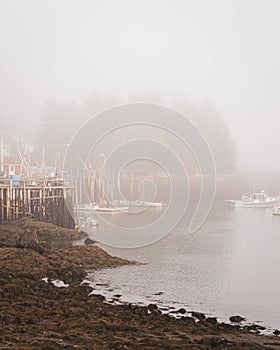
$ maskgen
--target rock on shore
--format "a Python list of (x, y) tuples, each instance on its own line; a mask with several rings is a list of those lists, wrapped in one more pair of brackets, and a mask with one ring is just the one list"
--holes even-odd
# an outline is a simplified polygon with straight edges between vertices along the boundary
[[(38, 349), (42, 350), (65, 349), (129, 349), (133, 350), (166, 349), (190, 349), (194, 350), (219, 349), (249, 349), (253, 350), (264, 349), (279, 349), (280, 341), (278, 336), (262, 336), (251, 334), (250, 330), (245, 331), (238, 325), (232, 326), (215, 322), (208, 322), (206, 318), (199, 317), (199, 322), (195, 321), (199, 314), (195, 314), (196, 318), (188, 317), (177, 319), (162, 314), (156, 306), (142, 307), (135, 305), (109, 305), (101, 295), (90, 295), (91, 287), (80, 284), (86, 275), (85, 271), (131, 264), (126, 260), (111, 256), (97, 246), (72, 246), (74, 240), (84, 238), (83, 234), (30, 220), (22, 220), (11, 225), (0, 226), (0, 349)], [(58, 287), (50, 281), (55, 280), (61, 282)]]

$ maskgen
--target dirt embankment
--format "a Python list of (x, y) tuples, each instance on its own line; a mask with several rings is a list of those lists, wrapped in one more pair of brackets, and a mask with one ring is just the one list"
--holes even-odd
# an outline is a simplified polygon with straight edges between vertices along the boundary
[[(91, 288), (86, 285), (81, 285), (81, 281), (85, 278), (87, 269), (91, 270), (130, 264), (126, 260), (109, 255), (97, 246), (71, 246), (75, 240), (83, 238), (84, 234), (29, 220), (22, 220), (11, 225), (0, 225), (0, 295), (1, 299), (0, 324), (0, 349), (40, 349), (44, 350), (61, 349), (142, 349), (191, 349), (195, 350), (218, 349), (280, 349), (280, 339), (275, 336), (266, 337), (254, 334), (237, 326), (220, 324), (213, 318), (206, 318), (197, 313), (194, 318), (188, 317), (175, 319), (167, 315), (162, 315), (155, 305), (144, 307), (132, 305), (110, 305), (104, 302), (104, 298), (99, 295), (89, 295)], [(50, 280), (60, 280), (70, 286), (58, 288)]]

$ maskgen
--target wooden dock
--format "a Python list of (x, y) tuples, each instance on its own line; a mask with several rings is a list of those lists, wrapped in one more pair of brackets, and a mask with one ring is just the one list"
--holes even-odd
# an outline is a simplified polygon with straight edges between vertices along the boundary
[(4, 221), (10, 221), (19, 219), (23, 217), (30, 217), (41, 221), (45, 221), (63, 227), (74, 228), (75, 224), (64, 198), (64, 191), (67, 191), (67, 198), (73, 198), (71, 206), (74, 206), (75, 186), (64, 186), (62, 181), (36, 181), (36, 183), (28, 181), (1, 180), (0, 187), (0, 224)]

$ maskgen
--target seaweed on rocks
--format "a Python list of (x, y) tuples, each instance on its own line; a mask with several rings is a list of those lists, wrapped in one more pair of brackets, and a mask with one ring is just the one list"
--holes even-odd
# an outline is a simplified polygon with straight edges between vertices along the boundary
[[(73, 242), (84, 237), (77, 232), (30, 220), (20, 221), (0, 226), (0, 349), (36, 349), (124, 349), (138, 350), (161, 349), (195, 349), (199, 350), (214, 349), (279, 349), (280, 341), (278, 336), (264, 336), (253, 334), (237, 326), (221, 324), (214, 318), (206, 318), (198, 313), (193, 313), (193, 317), (184, 317), (176, 319), (166, 314), (162, 314), (156, 305), (151, 304), (147, 307), (129, 304), (113, 305), (104, 302), (105, 298), (101, 295), (92, 295), (90, 286), (81, 284), (88, 271), (130, 264), (132, 263), (118, 257), (113, 257), (100, 248), (94, 245), (73, 246)], [(52, 283), (53, 280), (63, 281), (60, 288)], [(185, 310), (180, 308), (179, 313), (184, 314)]]

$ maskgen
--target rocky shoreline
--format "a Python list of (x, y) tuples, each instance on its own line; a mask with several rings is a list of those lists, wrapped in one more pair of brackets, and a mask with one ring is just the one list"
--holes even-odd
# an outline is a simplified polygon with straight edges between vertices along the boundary
[[(110, 305), (102, 295), (90, 295), (92, 289), (87, 285), (81, 283), (87, 275), (87, 271), (130, 264), (127, 260), (111, 256), (97, 246), (91, 245), (72, 246), (74, 242), (86, 238), (85, 234), (28, 219), (23, 219), (16, 222), (0, 225), (0, 292), (1, 300), (0, 323), (0, 349), (40, 349), (44, 350), (61, 349), (142, 349), (191, 349), (195, 350), (218, 349), (280, 349), (280, 339), (278, 334), (269, 336), (260, 335), (258, 326), (240, 327), (238, 318), (230, 320), (236, 322), (236, 326), (217, 322), (216, 318), (208, 318), (199, 313), (193, 313), (192, 317), (173, 318), (169, 315), (161, 314), (156, 305), (142, 306), (128, 304), (120, 305)], [(176, 311), (184, 315), (185, 309)]]

